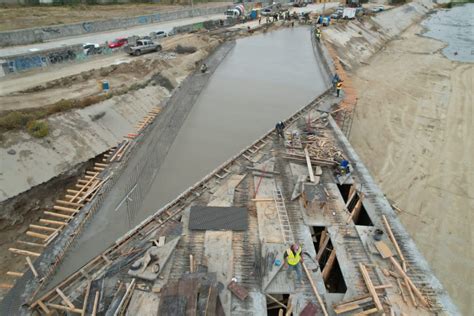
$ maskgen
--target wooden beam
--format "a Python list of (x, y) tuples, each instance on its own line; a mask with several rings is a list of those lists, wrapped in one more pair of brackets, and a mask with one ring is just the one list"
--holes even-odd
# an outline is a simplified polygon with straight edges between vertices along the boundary
[(55, 205), (54, 204), (53, 209), (56, 210), (72, 213), (74, 214), (80, 212), (78, 211), (80, 210), (71, 208)]
[(89, 281), (87, 285), (85, 294), (84, 298), (82, 311), (81, 315), (84, 316), (86, 315), (86, 311), (87, 307), (88, 299), (90, 292), (91, 286), (91, 282)]
[(402, 263), (403, 271), (405, 272), (407, 271), (406, 266), (406, 262), (404, 257), (392, 231), (391, 227), (388, 222), (387, 217), (386, 219), (385, 215), (382, 215), (382, 218), (383, 222), (388, 234), (391, 241), (395, 247), (396, 251), (399, 256)]
[(27, 230), (26, 235), (37, 238), (45, 240), (49, 237), (49, 235), (43, 234), (38, 233), (33, 231), (28, 231)]
[(30, 268), (30, 269), (35, 277), (35, 278), (39, 278), (39, 275), (32, 262), (32, 261), (28, 255), (26, 258), (27, 263)]
[(407, 299), (401, 284), (400, 279), (397, 278), (396, 280), (401, 294), (402, 298), (405, 303), (407, 303)]
[(383, 307), (378, 296), (365, 266), (361, 263), (359, 263), (359, 267), (365, 283), (368, 290), (372, 297), (374, 301), (375, 306), (377, 310), (378, 311), (382, 311)]
[[(65, 195), (65, 198), (74, 199), (72, 198), (79, 200), (80, 199), (79, 197), (73, 198), (76, 196), (74, 195), (67, 195), (69, 194)], [(91, 201), (91, 198), (86, 198), (85, 201), (87, 202)]]
[(328, 314), (326, 308), (322, 299), (317, 290), (316, 286), (313, 281), (311, 275), (304, 262), (301, 261), (302, 266), (309, 280), (314, 293), (320, 305), (323, 312), (324, 316), (328, 316)]
[(72, 216), (66, 215), (53, 212), (45, 211), (44, 210), (44, 214), (56, 217), (67, 219), (71, 219), (74, 217)]
[(8, 271), (7, 270), (6, 275), (16, 277), (22, 277), (23, 275), (23, 273), (19, 272), (12, 271)]
[(329, 276), (334, 264), (336, 257), (336, 253), (335, 249), (332, 249), (331, 253), (324, 267), (322, 272), (322, 276), (325, 282), (326, 282)]
[(311, 160), (308, 151), (307, 147), (305, 147), (304, 150), (307, 166), (309, 174), (310, 180), (310, 181), (314, 183), (315, 181), (314, 173), (312, 167)]
[(85, 205), (83, 204), (69, 201), (61, 200), (57, 199), (59, 200), (56, 200), (56, 203), (61, 204), (69, 205), (77, 207), (82, 207)]
[(407, 287), (411, 287), (414, 293), (422, 303), (424, 306), (428, 307), (430, 306), (420, 291), (419, 291), (411, 280), (399, 264), (395, 259), (394, 257), (389, 257), (390, 260), (396, 269), (397, 271), (407, 283)]
[(0, 283), (0, 288), (3, 289), (9, 289), (13, 288), (13, 285), (12, 284), (4, 283)]
[(49, 303), (46, 304), (46, 305), (51, 308), (68, 312), (72, 312), (74, 313), (81, 314), (82, 312), (82, 310), (81, 309), (73, 308), (68, 307), (57, 304)]
[(47, 314), (45, 315), (49, 315), (51, 314), (51, 310), (40, 300), (38, 300), (38, 304), (41, 309)]
[(327, 246), (330, 239), (328, 235), (326, 235), (324, 242), (320, 242), (319, 249), (318, 253), (317, 254), (316, 259), (319, 263), (319, 261), (323, 254), (326, 249)]
[(49, 231), (53, 232), (57, 231), (57, 228), (53, 228), (39, 225), (31, 224), (30, 223), (29, 227), (32, 228), (40, 230)]
[(8, 250), (16, 254), (24, 255), (26, 256), (30, 256), (39, 257), (40, 255), (40, 253), (33, 252), (19, 249), (13, 248), (9, 248)]
[(40, 219), (39, 221), (42, 223), (51, 224), (55, 225), (64, 226), (68, 224), (66, 223), (61, 221), (57, 221), (45, 219)]
[(193, 273), (194, 271), (194, 259), (192, 254), (189, 255), (190, 261), (190, 272)]
[[(75, 309), (75, 307), (74, 305), (64, 293), (58, 288), (55, 289), (58, 294), (70, 309)], [(79, 311), (82, 313), (82, 310)]]
[(91, 316), (96, 316), (98, 307), (99, 295), (99, 291), (96, 291), (95, 297), (94, 299), (93, 308)]
[(46, 245), (38, 243), (24, 241), (22, 240), (17, 240), (17, 242), (23, 244), (36, 247), (40, 247), (44, 248)]
[(287, 306), (282, 303), (276, 299), (276, 298), (269, 294), (265, 293), (265, 295), (280, 306), (286, 309), (287, 309)]
[(408, 285), (408, 281), (405, 279), (403, 284), (406, 286), (409, 296), (412, 302), (415, 307), (418, 307), (418, 304), (415, 298), (412, 290), (409, 284)]
[(361, 210), (363, 200), (364, 198), (364, 194), (361, 192), (359, 196), (359, 199), (357, 203), (354, 207), (347, 220), (346, 223), (348, 223), (355, 218), (355, 222), (356, 221), (360, 213), (360, 208)]
[(354, 316), (358, 316), (369, 315), (380, 311), (376, 308), (372, 308), (372, 309), (367, 310), (354, 314)]

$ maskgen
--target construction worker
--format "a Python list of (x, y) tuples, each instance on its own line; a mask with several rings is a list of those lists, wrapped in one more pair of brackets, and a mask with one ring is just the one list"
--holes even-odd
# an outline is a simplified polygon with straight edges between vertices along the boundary
[(333, 77), (332, 82), (334, 90), (336, 90), (337, 83), (341, 80), (340, 79), (337, 73), (335, 73)]
[(336, 85), (336, 89), (337, 97), (340, 97), (340, 92), (342, 88), (342, 81), (340, 81), (342, 80), (338, 81)]
[(302, 284), (302, 270), (301, 266), (303, 261), (302, 252), (302, 248), (297, 244), (292, 244), (289, 249), (287, 249), (284, 255), (285, 263), (285, 268), (287, 269), (287, 273), (290, 278), (290, 274), (292, 270), (296, 272), (297, 281)]
[(321, 30), (318, 28), (320, 27), (316, 28), (315, 35), (317, 40), (320, 41), (321, 37)]
[(203, 73), (207, 72), (208, 68), (206, 64), (204, 62), (201, 67), (201, 73)]
[(276, 125), (275, 127), (277, 132), (278, 136), (284, 138), (284, 134), (285, 124), (281, 121), (279, 121)]

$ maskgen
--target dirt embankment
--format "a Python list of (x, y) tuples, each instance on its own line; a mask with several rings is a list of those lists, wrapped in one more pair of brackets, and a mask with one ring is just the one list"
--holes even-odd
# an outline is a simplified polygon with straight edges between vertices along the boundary
[(399, 216), (428, 262), (464, 315), (469, 314), (474, 308), (471, 297), (474, 292), (474, 259), (472, 227), (474, 204), (474, 174), (470, 167), (474, 151), (474, 117), (472, 104), (472, 85), (474, 74), (474, 65), (449, 61), (439, 52), (445, 44), (417, 35), (423, 31), (419, 25), (415, 25), (385, 47), (383, 51), (372, 59), (369, 66), (362, 67), (355, 73), (353, 78), (359, 97), (350, 140), (387, 196), (404, 210)]
[(474, 176), (469, 166), (474, 154), (472, 93), (473, 65), (450, 61), (440, 53), (445, 43), (419, 36), (424, 31), (418, 23), (428, 11), (429, 6), (413, 3), (396, 9), (400, 12), (386, 12), (375, 19), (352, 22), (325, 30), (323, 35), (336, 49), (351, 78), (358, 95), (350, 141), (389, 199), (401, 208), (400, 218), (439, 279), (463, 314), (469, 314), (474, 308), (471, 297), (474, 292), (474, 253), (473, 248), (474, 240), (471, 230), (474, 205)]
[[(122, 4), (94, 5), (83, 4), (74, 6), (36, 6), (32, 7), (24, 6), (17, 6), (5, 7), (0, 10), (0, 31), (3, 31), (52, 25), (63, 24), (67, 24), (84, 21), (103, 20), (114, 18), (129, 17), (134, 16), (147, 15), (164, 11), (171, 11), (183, 9), (185, 5), (189, 5), (188, 1), (181, 3), (173, 1), (160, 1), (160, 3), (144, 3)], [(230, 4), (230, 2), (216, 2), (213, 1), (209, 2), (193, 4), (197, 8), (219, 6)]]

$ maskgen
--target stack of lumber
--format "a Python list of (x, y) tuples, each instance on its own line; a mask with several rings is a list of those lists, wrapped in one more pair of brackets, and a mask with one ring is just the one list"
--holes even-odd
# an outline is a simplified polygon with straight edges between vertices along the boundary
[(329, 138), (325, 138), (309, 135), (308, 138), (309, 143), (307, 147), (309, 155), (310, 155), (311, 159), (320, 160), (336, 161), (335, 162), (345, 159), (340, 149), (334, 145), (333, 141)]

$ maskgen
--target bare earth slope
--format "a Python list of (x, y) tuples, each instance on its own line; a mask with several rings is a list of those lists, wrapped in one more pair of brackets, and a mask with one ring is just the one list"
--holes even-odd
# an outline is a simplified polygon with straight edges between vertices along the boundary
[(474, 293), (474, 258), (473, 236), (471, 226), (474, 220), (474, 170), (471, 165), (474, 154), (474, 118), (472, 94), (473, 86), (474, 64), (451, 62), (439, 52), (445, 45), (438, 41), (418, 36), (422, 29), (418, 24), (411, 27), (398, 39), (391, 42), (383, 51), (372, 58), (371, 65), (359, 68), (354, 75), (354, 81), (359, 97), (350, 140), (388, 197), (404, 210), (400, 216), (421, 251), (464, 315), (468, 315), (474, 308), (472, 300)]

